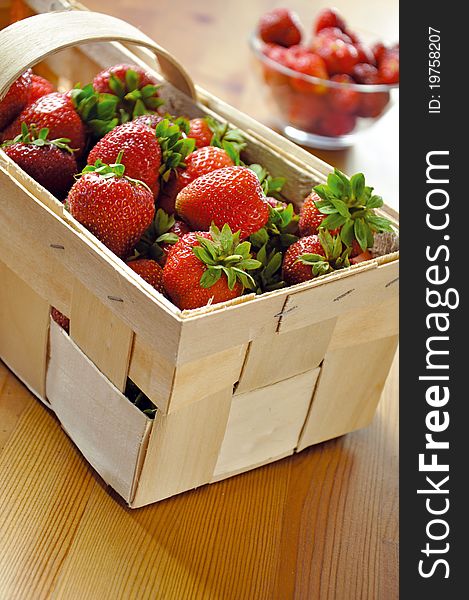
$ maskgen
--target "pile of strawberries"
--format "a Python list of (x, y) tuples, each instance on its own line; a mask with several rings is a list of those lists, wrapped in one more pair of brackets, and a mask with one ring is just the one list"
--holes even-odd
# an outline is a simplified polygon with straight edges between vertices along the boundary
[[(27, 71), (12, 86), (0, 105), (0, 119), (3, 151), (43, 186), (63, 202), (69, 213), (148, 283), (182, 309), (191, 309), (236, 298), (244, 293), (261, 293), (296, 284), (370, 258), (375, 232), (392, 231), (390, 223), (374, 211), (384, 203), (358, 173), (349, 179), (339, 171), (330, 174), (326, 184), (317, 186), (306, 199), (299, 215), (281, 194), (285, 179), (273, 176), (260, 164), (244, 164), (242, 157), (246, 144), (240, 131), (207, 117), (190, 119), (164, 114), (157, 82), (141, 68), (127, 65), (117, 65), (98, 74), (91, 84), (62, 93), (53, 90), (52, 84)], [(55, 318), (67, 327), (67, 319), (54, 310)]]
[(302, 33), (298, 18), (294, 12), (279, 7), (262, 16), (258, 25), (258, 35), (264, 44), (261, 52), (271, 60), (299, 74), (334, 82), (339, 85), (309, 81), (297, 75), (288, 76), (286, 72), (263, 63), (264, 79), (274, 92), (276, 100), (290, 123), (301, 129), (324, 136), (337, 137), (352, 132), (356, 125), (357, 117), (374, 118), (380, 116), (390, 101), (390, 95), (386, 89), (375, 92), (360, 90), (349, 84), (390, 85), (399, 84), (399, 44), (387, 47), (379, 41), (370, 47), (360, 40), (356, 33), (350, 30), (342, 16), (335, 9), (325, 9), (319, 13), (313, 28), (312, 40), (302, 44)]

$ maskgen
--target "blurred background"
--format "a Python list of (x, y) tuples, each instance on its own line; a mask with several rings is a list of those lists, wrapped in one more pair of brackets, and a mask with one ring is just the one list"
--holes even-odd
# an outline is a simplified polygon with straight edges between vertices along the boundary
[[(271, 126), (273, 122), (247, 41), (262, 14), (275, 7), (287, 7), (297, 12), (303, 25), (306, 37), (310, 35), (314, 19), (321, 8), (334, 6), (341, 12), (352, 29), (371, 33), (388, 42), (398, 42), (399, 9), (398, 0), (336, 0), (332, 3), (316, 0), (235, 0), (205, 0), (197, 3), (190, 0), (158, 0), (151, 2), (144, 0), (86, 0), (89, 9), (107, 13), (125, 19), (138, 27), (175, 55), (186, 68), (196, 83), (242, 111)], [(359, 171), (364, 172), (369, 182), (391, 207), (398, 209), (398, 102), (371, 128), (361, 134), (353, 148), (337, 151), (312, 150), (318, 157), (350, 174)]]

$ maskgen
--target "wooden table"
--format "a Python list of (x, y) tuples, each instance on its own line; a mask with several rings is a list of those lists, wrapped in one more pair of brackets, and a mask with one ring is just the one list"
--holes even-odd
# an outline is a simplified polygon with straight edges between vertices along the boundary
[[(397, 495), (397, 362), (390, 374), (376, 418), (369, 428), (309, 449), (293, 457), (225, 481), (190, 492), (137, 511), (130, 511), (88, 466), (52, 416), (4, 366), (0, 364), (0, 600), (43, 599), (97, 600), (141, 598), (161, 600), (275, 600), (389, 600), (397, 598)], [(274, 3), (266, 0), (227, 2), (211, 0), (198, 5), (187, 0), (150, 2), (125, 0), (117, 4), (108, 0), (89, 0), (88, 7), (122, 17), (138, 25), (179, 57), (199, 84), (257, 117), (266, 118), (253, 76), (249, 72), (249, 56), (244, 42), (258, 15)], [(360, 167), (391, 204), (397, 208), (397, 111), (393, 110), (353, 151), (328, 154), (325, 159), (349, 171)], [(394, 40), (397, 36), (397, 6), (393, 0), (378, 4), (356, 1), (351, 21), (359, 24), (365, 14), (368, 28)], [(316, 10), (314, 1), (298, 0), (290, 2), (305, 19)], [(334, 2), (348, 14), (351, 6), (343, 0)]]

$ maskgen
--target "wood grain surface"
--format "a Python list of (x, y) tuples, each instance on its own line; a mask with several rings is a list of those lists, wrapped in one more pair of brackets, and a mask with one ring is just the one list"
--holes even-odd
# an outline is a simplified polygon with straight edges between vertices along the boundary
[(39, 599), (93, 600), (142, 598), (171, 600), (192, 599), (255, 600), (288, 599), (389, 600), (397, 598), (397, 440), (396, 365), (388, 381), (373, 426), (304, 451), (299, 454), (248, 473), (204, 487), (133, 512), (96, 476), (60, 428), (54, 416), (28, 393), (6, 368), (0, 364), (0, 598), (4, 600)]
[[(133, 512), (99, 479), (61, 429), (55, 417), (0, 363), (0, 600), (131, 600), (395, 600), (398, 596), (398, 523), (397, 442), (398, 438), (397, 365), (395, 361), (373, 423), (368, 428), (319, 445), (278, 462)], [(155, 4), (140, 0), (87, 0), (89, 8), (127, 19), (176, 55), (197, 83), (259, 119), (268, 122), (255, 77), (251, 72), (246, 39), (259, 15), (271, 6), (286, 4), (295, 7), (307, 23), (323, 2), (254, 0), (231, 2), (211, 0), (198, 4), (185, 0), (160, 0)], [(395, 108), (350, 151), (320, 155), (330, 162), (347, 170), (362, 169), (390, 204), (397, 208), (397, 112)], [(396, 40), (398, 11), (395, 0), (353, 2), (335, 1), (352, 23)]]

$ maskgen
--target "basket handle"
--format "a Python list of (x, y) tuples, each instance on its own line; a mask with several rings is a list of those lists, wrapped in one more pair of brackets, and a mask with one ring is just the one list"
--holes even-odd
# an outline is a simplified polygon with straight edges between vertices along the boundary
[(2, 65), (0, 73), (0, 98), (1, 100), (11, 85), (24, 71), (51, 55), (71, 46), (89, 42), (100, 42), (115, 41), (131, 43), (148, 48), (156, 54), (162, 73), (166, 80), (182, 92), (194, 99), (196, 94), (193, 82), (182, 66), (164, 49), (135, 27), (120, 19), (104, 14), (85, 11), (61, 11), (36, 15), (14, 23), (0, 32), (0, 53)]

